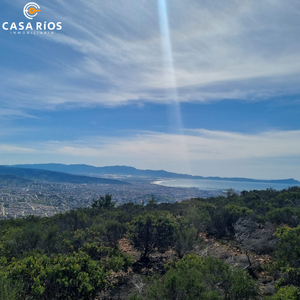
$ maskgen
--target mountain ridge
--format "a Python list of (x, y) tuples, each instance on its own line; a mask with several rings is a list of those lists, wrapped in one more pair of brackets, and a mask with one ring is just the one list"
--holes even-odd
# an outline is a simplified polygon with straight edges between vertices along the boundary
[(211, 176), (209, 177), (197, 176), (186, 174), (182, 174), (170, 172), (163, 170), (143, 170), (137, 169), (133, 167), (127, 166), (113, 166), (97, 167), (89, 165), (83, 164), (73, 164), (69, 165), (61, 164), (50, 163), (48, 164), (35, 164), (13, 165), (10, 167), (21, 168), (33, 168), (59, 172), (64, 172), (74, 174), (84, 174), (107, 175), (107, 174), (114, 175), (122, 175), (142, 177), (159, 178), (198, 179), (232, 181), (256, 182), (277, 183), (281, 183), (300, 184), (300, 182), (292, 178), (286, 179), (267, 180), (235, 177), (232, 178), (228, 177), (223, 177)]
[(54, 182), (85, 184), (97, 183), (102, 184), (130, 184), (130, 183), (114, 179), (110, 179), (94, 177), (80, 175), (76, 175), (65, 172), (60, 172), (42, 169), (34, 168), (24, 168), (8, 166), (0, 166), (0, 175), (5, 175), (10, 176), (12, 175), (20, 177), (24, 179), (46, 182)]

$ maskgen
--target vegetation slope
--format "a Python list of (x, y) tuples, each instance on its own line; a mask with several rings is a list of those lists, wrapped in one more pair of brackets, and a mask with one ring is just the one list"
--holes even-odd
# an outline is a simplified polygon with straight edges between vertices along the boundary
[(226, 196), (205, 199), (199, 198), (172, 204), (168, 203), (158, 204), (153, 198), (146, 206), (129, 203), (116, 207), (110, 195), (101, 196), (88, 208), (74, 210), (48, 218), (39, 218), (31, 216), (21, 219), (0, 221), (0, 299), (10, 300), (21, 299), (123, 299), (135, 300), (144, 299), (188, 300), (199, 299), (210, 300), (267, 299), (271, 300), (288, 299), (300, 299), (300, 188), (294, 187), (286, 190), (278, 191), (273, 190), (242, 192), (239, 196), (229, 189)]

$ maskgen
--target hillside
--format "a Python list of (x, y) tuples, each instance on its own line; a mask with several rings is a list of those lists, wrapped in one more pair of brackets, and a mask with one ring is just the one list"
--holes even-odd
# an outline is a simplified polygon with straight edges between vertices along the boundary
[(300, 187), (295, 187), (280, 191), (269, 190), (235, 193), (225, 196), (189, 199), (179, 203), (157, 203), (153, 198), (146, 206), (129, 203), (116, 207), (111, 195), (107, 194), (93, 201), (91, 207), (76, 209), (47, 218), (30, 217), (0, 221), (0, 258), (2, 262), (0, 278), (0, 300), (22, 300), (26, 299), (55, 300), (75, 299), (82, 300), (200, 300), (298, 300), (300, 292), (299, 274), (300, 214)]
[(70, 174), (62, 172), (51, 171), (39, 169), (27, 168), (18, 168), (14, 167), (0, 166), (0, 175), (12, 175), (20, 177), (24, 179), (39, 181), (46, 182), (66, 183), (87, 184), (115, 184), (119, 185), (124, 184), (130, 184), (123, 181), (111, 179), (99, 178), (87, 176), (78, 175)]
[(105, 174), (120, 175), (138, 177), (164, 178), (199, 179), (217, 180), (228, 181), (240, 181), (255, 182), (278, 183), (295, 184), (299, 184), (300, 182), (291, 178), (290, 179), (268, 180), (263, 180), (246, 178), (208, 177), (198, 176), (194, 176), (186, 174), (181, 174), (170, 172), (163, 170), (142, 170), (127, 166), (116, 166), (96, 167), (88, 165), (80, 164), (69, 165), (61, 164), (28, 164), (24, 165), (15, 165), (12, 167), (23, 168), (28, 168), (48, 170), (52, 171), (65, 172), (75, 174), (88, 174), (103, 175)]
[(27, 186), (35, 181), (27, 179), (18, 176), (12, 175), (0, 175), (0, 185), (6, 186), (23, 186), (23, 185)]

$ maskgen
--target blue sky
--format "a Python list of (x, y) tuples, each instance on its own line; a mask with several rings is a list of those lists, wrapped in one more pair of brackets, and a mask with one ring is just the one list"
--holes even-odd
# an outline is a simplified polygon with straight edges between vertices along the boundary
[[(208, 176), (239, 176), (255, 178), (294, 178), (300, 180), (300, 76), (300, 2), (296, 0), (254, 0), (248, 1), (226, 0), (207, 1), (181, 0), (162, 0), (76, 1), (54, 0), (50, 2), (38, 1), (41, 11), (32, 22), (62, 22), (63, 29), (51, 35), (14, 35), (0, 28), (0, 164), (41, 163), (84, 163), (97, 166), (114, 165), (128, 165), (143, 169), (159, 169)], [(4, 1), (0, 13), (0, 22), (28, 22), (22, 12), (27, 1)]]

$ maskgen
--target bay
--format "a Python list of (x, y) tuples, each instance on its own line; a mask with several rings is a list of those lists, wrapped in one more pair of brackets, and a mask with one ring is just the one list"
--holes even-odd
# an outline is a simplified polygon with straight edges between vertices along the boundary
[(255, 190), (264, 190), (270, 188), (278, 190), (286, 189), (293, 186), (300, 186), (300, 185), (281, 183), (257, 182), (237, 181), (217, 180), (195, 179), (173, 179), (171, 180), (163, 180), (152, 182), (155, 184), (171, 187), (192, 188), (197, 188), (201, 190), (222, 190), (233, 189), (237, 191), (241, 191), (246, 190), (246, 191)]

